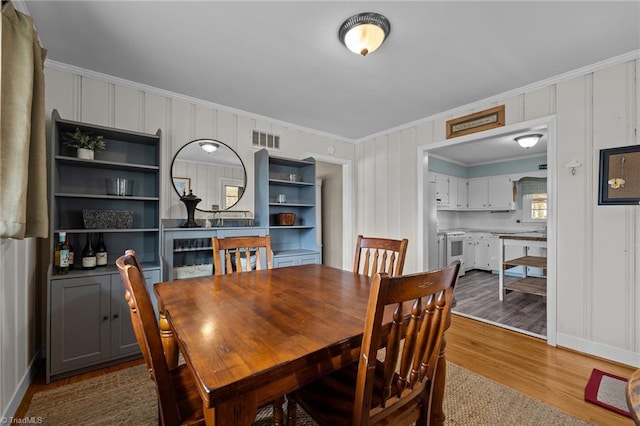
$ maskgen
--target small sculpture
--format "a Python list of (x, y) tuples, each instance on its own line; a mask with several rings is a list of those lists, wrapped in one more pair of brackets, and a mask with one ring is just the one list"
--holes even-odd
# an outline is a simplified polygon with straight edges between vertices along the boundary
[(185, 205), (187, 209), (187, 221), (180, 227), (189, 228), (202, 227), (197, 224), (194, 218), (194, 215), (197, 204), (202, 200), (198, 197), (194, 195), (192, 190), (190, 190), (188, 195), (183, 195), (180, 199)]

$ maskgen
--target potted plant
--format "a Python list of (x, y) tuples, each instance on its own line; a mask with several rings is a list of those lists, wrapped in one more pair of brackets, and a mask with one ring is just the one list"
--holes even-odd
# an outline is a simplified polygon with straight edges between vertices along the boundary
[(77, 149), (77, 158), (94, 160), (94, 154), (95, 150), (104, 150), (106, 147), (103, 136), (95, 136), (90, 133), (82, 131), (77, 127), (74, 132), (68, 132), (63, 136), (64, 144), (69, 147)]

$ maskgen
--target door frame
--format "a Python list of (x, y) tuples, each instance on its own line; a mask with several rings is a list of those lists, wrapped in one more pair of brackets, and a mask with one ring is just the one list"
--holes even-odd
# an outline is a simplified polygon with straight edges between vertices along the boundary
[(427, 229), (429, 225), (424, 219), (425, 210), (432, 206), (424, 204), (430, 202), (424, 195), (426, 181), (428, 170), (429, 151), (438, 148), (487, 139), (512, 133), (530, 131), (543, 128), (547, 128), (547, 179), (548, 201), (547, 239), (547, 343), (552, 346), (556, 346), (557, 342), (557, 198), (557, 127), (555, 114), (539, 118), (447, 140), (440, 140), (433, 143), (422, 144), (417, 147), (418, 165), (417, 169), (418, 221), (418, 266), (422, 271), (427, 268), (426, 259), (428, 259), (428, 242), (425, 237), (426, 232), (433, 232), (434, 230)]
[(351, 270), (353, 266), (353, 252), (354, 248), (353, 243), (355, 238), (353, 234), (355, 215), (350, 214), (353, 210), (353, 196), (354, 190), (353, 186), (354, 182), (352, 160), (343, 158), (311, 152), (307, 152), (304, 157), (312, 157), (317, 161), (340, 165), (342, 166), (342, 218), (343, 236), (342, 247), (343, 251), (342, 256), (343, 269), (347, 270)]

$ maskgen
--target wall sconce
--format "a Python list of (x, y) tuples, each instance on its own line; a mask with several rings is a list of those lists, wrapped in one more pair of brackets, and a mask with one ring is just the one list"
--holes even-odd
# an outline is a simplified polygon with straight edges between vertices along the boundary
[(571, 171), (569, 172), (573, 175), (577, 174), (576, 173), (576, 168), (582, 166), (582, 164), (580, 161), (576, 160), (573, 160), (566, 164), (565, 163), (565, 167)]
[(525, 135), (517, 137), (514, 140), (523, 148), (529, 148), (535, 146), (540, 139), (541, 139), (543, 135), (541, 134), (528, 134), (530, 135)]
[(353, 15), (345, 21), (341, 26), (339, 30), (339, 39), (350, 51), (363, 56), (373, 52), (380, 47), (390, 33), (390, 23), (386, 17), (377, 13), (370, 12)]
[(211, 153), (215, 151), (219, 148), (219, 144), (216, 143), (211, 141), (201, 141), (203, 142), (199, 142), (200, 147), (205, 151), (208, 153)]

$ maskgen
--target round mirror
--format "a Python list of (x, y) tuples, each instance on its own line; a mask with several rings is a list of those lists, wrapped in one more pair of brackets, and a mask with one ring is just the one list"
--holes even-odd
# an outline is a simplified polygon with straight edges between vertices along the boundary
[(230, 209), (239, 201), (243, 194), (246, 184), (246, 172), (243, 162), (235, 151), (227, 145), (217, 140), (209, 139), (197, 139), (186, 144), (177, 152), (173, 159), (171, 169), (171, 176), (174, 188), (180, 197), (188, 195), (190, 190), (202, 200), (197, 206), (197, 210), (207, 212)]

